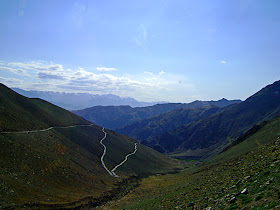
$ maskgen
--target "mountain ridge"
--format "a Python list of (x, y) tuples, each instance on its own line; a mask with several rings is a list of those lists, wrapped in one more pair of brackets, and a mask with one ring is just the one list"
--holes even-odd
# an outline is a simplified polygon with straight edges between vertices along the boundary
[(223, 107), (231, 104), (240, 103), (240, 100), (230, 100), (222, 99), (218, 101), (196, 101), (189, 103), (173, 103), (157, 104), (152, 106), (144, 107), (139, 107), (133, 108), (129, 106), (97, 106), (81, 110), (77, 110), (72, 112), (86, 119), (91, 122), (114, 130), (118, 128), (121, 128), (129, 124), (154, 116), (172, 111), (176, 109), (188, 108), (191, 109), (209, 106), (213, 105), (214, 106)]
[(166, 132), (174, 130), (179, 127), (197, 120), (205, 118), (219, 111), (221, 108), (212, 105), (198, 108), (192, 108), (194, 109), (188, 108), (176, 109), (172, 111), (161, 114), (132, 123), (125, 126), (121, 128), (116, 129), (117, 132), (121, 133), (136, 139), (144, 144), (148, 141)]
[[(114, 197), (117, 189), (130, 177), (139, 176), (173, 170), (178, 167), (182, 167), (181, 163), (176, 160), (167, 157), (141, 144), (137, 146), (137, 152), (115, 171), (119, 178), (112, 176), (106, 172), (101, 163), (101, 159), (104, 149), (99, 141), (105, 137), (101, 127), (93, 124), (70, 112), (41, 99), (30, 99), (16, 93), (0, 83), (0, 137), (1, 141), (0, 154), (0, 202), (1, 208), (22, 208), (26, 206), (41, 208), (49, 206), (63, 208), (73, 208), (83, 204), (92, 202), (92, 207), (106, 198)], [(132, 153), (135, 147), (135, 140), (105, 128), (107, 134), (104, 143), (107, 149), (104, 161), (110, 171), (117, 165), (122, 162), (126, 155)], [(124, 184), (123, 188), (130, 187)]]
[(162, 103), (160, 102), (140, 102), (130, 97), (122, 97), (112, 94), (102, 94), (104, 95), (85, 93), (67, 93), (63, 92), (43, 91), (37, 91), (29, 90), (29, 91), (18, 88), (11, 88), (15, 91), (20, 94), (30, 98), (40, 98), (68, 110), (73, 110), (84, 109), (89, 107), (101, 105), (102, 106), (110, 106), (129, 105), (133, 107), (141, 107), (153, 105), (157, 103)]
[(250, 97), (243, 102), (223, 108), (221, 111), (204, 119), (194, 122), (172, 131), (166, 133), (156, 139), (155, 139), (146, 144), (153, 148), (157, 147), (161, 147), (161, 150), (175, 157), (182, 157), (180, 156), (190, 157), (205, 158), (217, 154), (230, 143), (236, 140), (237, 138), (256, 124), (262, 123), (263, 121), (271, 119), (280, 114), (280, 81), (277, 81), (263, 88), (255, 94)]

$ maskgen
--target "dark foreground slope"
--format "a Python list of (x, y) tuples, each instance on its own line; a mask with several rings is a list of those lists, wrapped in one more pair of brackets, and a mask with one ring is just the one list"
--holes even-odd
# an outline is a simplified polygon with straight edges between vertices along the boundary
[(168, 132), (157, 138), (149, 142), (148, 145), (154, 148), (160, 147), (160, 150), (178, 157), (193, 158), (205, 158), (217, 154), (225, 148), (229, 144), (234, 141), (243, 133), (256, 124), (263, 122), (265, 120), (271, 119), (280, 114), (280, 81), (275, 82), (275, 83), (264, 88), (243, 102), (226, 107), (217, 113), (205, 119), (191, 123), (175, 130)]
[(243, 136), (239, 144), (235, 145), (224, 152), (209, 160), (193, 168), (190, 168), (177, 174), (171, 174), (160, 176), (152, 176), (143, 180), (140, 186), (118, 201), (107, 204), (104, 209), (168, 209), (252, 209), (280, 209), (280, 204), (280, 116), (260, 126), (257, 130), (250, 130), (247, 134)]
[[(168, 158), (153, 150), (142, 145), (138, 145), (138, 149), (135, 155), (129, 157), (128, 161), (115, 171), (119, 178), (111, 177), (102, 166), (100, 159), (103, 153), (103, 147), (99, 142), (104, 136), (102, 128), (92, 124), (72, 113), (39, 99), (29, 99), (14, 92), (5, 86), (0, 84), (0, 181), (0, 208), (10, 207), (15, 208), (29, 207), (44, 208), (55, 208), (74, 207), (89, 203), (93, 206), (115, 195), (117, 186), (125, 186), (120, 184), (127, 176), (146, 174), (171, 170), (179, 166), (175, 160)], [(105, 129), (107, 136), (103, 143), (107, 146), (107, 152), (104, 159), (105, 164), (110, 170), (124, 159), (124, 156), (134, 151), (134, 145), (135, 141), (127, 137)], [(51, 127), (55, 127), (48, 130), (43, 130)]]

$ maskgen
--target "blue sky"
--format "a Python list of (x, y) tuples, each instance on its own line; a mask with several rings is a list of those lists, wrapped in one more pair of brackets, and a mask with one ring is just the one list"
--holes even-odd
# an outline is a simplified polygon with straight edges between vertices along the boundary
[(97, 94), (104, 94), (111, 93), (125, 97), (129, 96), (141, 101), (156, 101), (189, 102), (196, 100), (217, 100), (224, 97), (228, 99), (245, 99), (268, 84), (280, 79), (279, 63), (280, 59), (280, 2), (276, 0), (198, 0), (194, 1), (186, 0), (155, 0), (151, 1), (143, 0), (50, 0), (46, 1), (30, 0), (1, 0), (0, 5), (0, 82), (10, 87), (17, 87), (28, 90), (40, 90), (74, 92), (87, 92)]

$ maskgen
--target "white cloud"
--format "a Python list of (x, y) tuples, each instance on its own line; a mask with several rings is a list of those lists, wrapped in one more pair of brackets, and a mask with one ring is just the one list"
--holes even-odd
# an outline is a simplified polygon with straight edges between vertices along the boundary
[[(8, 71), (16, 74), (22, 74), (26, 76), (30, 76), (31, 75), (27, 74), (25, 70), (16, 68), (17, 69), (6, 66), (0, 66), (0, 70), (4, 71)], [(3, 63), (1, 64), (0, 62), (0, 65), (3, 65)]]
[[(28, 77), (20, 77), (12, 79), (6, 75), (0, 78), (3, 83), (8, 85), (11, 87), (18, 87), (23, 89), (68, 92), (85, 92), (97, 94), (102, 94), (109, 93), (118, 95), (124, 97), (132, 97), (144, 101), (158, 101), (162, 100), (167, 101), (173, 101), (179, 98), (186, 97), (193, 94), (192, 92), (194, 88), (192, 84), (182, 75), (175, 75), (167, 72), (161, 71), (154, 73), (146, 71), (138, 75), (133, 75), (125, 74), (118, 76), (109, 73), (109, 71), (113, 71), (113, 68), (98, 67), (103, 71), (95, 72), (91, 72), (80, 67), (76, 69), (67, 68), (60, 64), (56, 64), (51, 62), (36, 61), (32, 62), (24, 63), (15, 62), (2, 65), (4, 67), (9, 71), (19, 72), (21, 70), (31, 75)], [(19, 80), (23, 78), (25, 81)]]
[(43, 79), (50, 79), (59, 80), (63, 80), (65, 79), (64, 75), (59, 74), (55, 74), (47, 72), (38, 72), (38, 78)]
[(105, 71), (103, 72), (111, 71), (115, 71), (118, 69), (114, 68), (112, 68), (100, 67), (95, 68), (99, 71)]
[(146, 82), (142, 82), (123, 76), (116, 76), (105, 72), (111, 71), (115, 71), (117, 69), (113, 68), (100, 67), (96, 68), (101, 72), (99, 73), (94, 73), (86, 70), (82, 68), (74, 69), (66, 69), (63, 65), (45, 62), (37, 61), (26, 63), (19, 63), (15, 62), (9, 63), (5, 66), (2, 67), (13, 72), (25, 71), (26, 72), (32, 72), (33, 78), (30, 82), (26, 81), (26, 87), (31, 87), (35, 82), (37, 85), (36, 90), (41, 88), (40, 84), (44, 84), (43, 88), (49, 90), (64, 91), (68, 92), (82, 90), (82, 91), (99, 93), (110, 92), (114, 94), (118, 94), (118, 91), (122, 91), (129, 95), (129, 91), (134, 91), (143, 90), (148, 91), (148, 89), (157, 87), (155, 86), (157, 85)]
[(71, 24), (77, 28), (75, 29), (81, 29), (86, 26), (90, 24), (91, 24), (97, 20), (96, 10), (95, 3), (93, 2), (87, 2), (86, 4), (81, 1), (76, 1), (72, 6), (72, 11), (68, 14), (70, 14), (69, 20), (71, 21), (72, 20)]
[(4, 83), (3, 84), (8, 86), (11, 87), (21, 87), (24, 81), (16, 78), (12, 78), (0, 77), (0, 83)]
[(0, 80), (6, 82), (20, 82), (20, 83), (24, 81), (16, 78), (8, 78), (0, 77)]
[(221, 59), (220, 63), (224, 64), (228, 63), (226, 61), (222, 60)]
[(153, 74), (152, 72), (144, 71), (144, 74), (150, 75), (154, 75)]
[(136, 44), (137, 45), (141, 47), (145, 47), (144, 46), (147, 40), (148, 36), (148, 32), (146, 27), (144, 26), (146, 25), (140, 24), (137, 28), (137, 34), (133, 39)]
[(81, 28), (84, 24), (84, 14), (86, 13), (86, 9), (87, 9), (85, 5), (81, 3), (77, 2), (74, 5), (72, 13), (73, 15), (72, 14), (72, 19), (74, 24), (77, 28)]
[(55, 64), (51, 62), (49, 63), (50, 62), (33, 61), (32, 62), (26, 63), (20, 63), (12, 62), (8, 63), (8, 67), (9, 66), (16, 68), (20, 68), (30, 70), (64, 70), (64, 69), (63, 65), (59, 64)]

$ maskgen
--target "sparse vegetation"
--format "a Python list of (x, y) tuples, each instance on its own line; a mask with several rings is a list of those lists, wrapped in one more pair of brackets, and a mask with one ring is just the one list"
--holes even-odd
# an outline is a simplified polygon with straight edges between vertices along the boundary
[[(261, 208), (277, 209), (280, 205), (280, 115), (272, 120), (255, 126), (244, 134), (225, 151), (209, 160), (198, 164), (198, 161), (188, 161), (184, 162), (167, 157), (141, 144), (137, 148), (137, 153), (130, 158), (117, 172), (122, 177), (117, 179), (109, 175), (102, 167), (100, 163), (100, 157), (102, 153), (102, 147), (98, 141), (104, 136), (99, 126), (82, 127), (72, 127), (71, 129), (57, 128), (44, 132), (20, 133), (1, 133), (0, 162), (1, 166), (0, 177), (1, 182), (0, 199), (1, 208), (89, 208), (99, 206), (103, 208), (150, 209), (216, 209), (239, 209), (245, 207), (256, 209)], [(89, 122), (73, 114), (41, 100), (25, 98), (16, 94), (4, 86), (1, 86), (0, 98), (1, 106), (1, 131), (13, 131), (41, 129), (51, 126), (65, 126), (73, 124), (89, 124)], [(107, 154), (105, 158), (106, 165), (111, 168), (120, 162), (126, 154), (131, 153), (134, 147), (134, 140), (110, 130), (106, 130), (108, 137), (106, 138)], [(270, 115), (273, 116), (277, 113), (277, 109)], [(60, 120), (55, 120), (58, 115)]]
[[(20, 96), (3, 85), (0, 85), (0, 102), (1, 106), (0, 113), (0, 168), (0, 208), (58, 208), (75, 207), (87, 205), (94, 206), (99, 205), (121, 194), (137, 184), (138, 178), (134, 179), (128, 177), (169, 171), (181, 165), (180, 161), (169, 158), (143, 145), (139, 145), (137, 153), (126, 162), (122, 167), (118, 168), (117, 173), (122, 176), (117, 179), (109, 175), (102, 166), (100, 160), (103, 150), (99, 142), (104, 135), (100, 127), (96, 126), (63, 128), (59, 127), (74, 125), (89, 125), (89, 122), (65, 110), (39, 99), (30, 99)], [(134, 147), (134, 140), (107, 129), (108, 136), (105, 143), (108, 149), (105, 159), (106, 164), (111, 168), (123, 160), (125, 155), (132, 152)], [(21, 133), (12, 131), (26, 131), (44, 129), (55, 125), (57, 128), (42, 132), (31, 132)]]
[(195, 108), (190, 108), (178, 109), (162, 114), (158, 115), (142, 120), (136, 122), (128, 125), (122, 128), (116, 129), (117, 132), (127, 135), (140, 141), (147, 145), (148, 145), (148, 141), (160, 135), (173, 130), (184, 125), (207, 117), (219, 111), (221, 108), (216, 107), (211, 105)]
[(233, 147), (210, 160), (199, 165), (185, 170), (177, 174), (172, 174), (152, 176), (144, 179), (137, 188), (132, 191), (117, 202), (112, 202), (104, 206), (104, 208), (146, 209), (186, 209), (203, 209), (207, 208), (230, 209), (240, 209), (247, 207), (255, 209), (260, 208), (276, 209), (280, 207), (280, 139), (276, 136), (280, 128), (280, 117), (278, 117), (267, 124), (254, 134), (241, 143)]
[(220, 111), (206, 118), (188, 124), (175, 130), (167, 132), (160, 136), (150, 141), (148, 145), (153, 148), (157, 149), (160, 148), (160, 151), (170, 154), (174, 157), (196, 158), (205, 159), (218, 154), (227, 146), (245, 132), (253, 127), (254, 125), (262, 123), (263, 121), (272, 119), (280, 114), (280, 106), (279, 102), (280, 92), (280, 81), (276, 81), (275, 83), (267, 86), (243, 102), (226, 107)]

